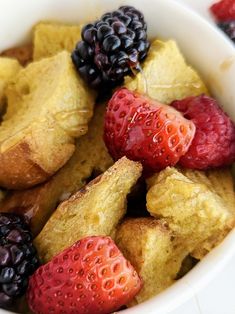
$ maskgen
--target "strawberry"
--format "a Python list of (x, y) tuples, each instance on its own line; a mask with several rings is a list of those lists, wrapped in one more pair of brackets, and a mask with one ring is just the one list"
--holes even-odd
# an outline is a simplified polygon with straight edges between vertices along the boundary
[(218, 2), (217, 2), (210, 7), (210, 9), (213, 14), (217, 19), (218, 21), (222, 22), (226, 21), (235, 20), (235, 0), (223, 0)]
[(232, 164), (235, 160), (235, 125), (219, 106), (216, 100), (204, 95), (194, 97), (190, 97), (183, 100), (173, 102), (172, 106), (183, 113), (186, 118), (192, 120), (196, 126), (196, 134), (188, 151), (180, 160), (180, 164), (185, 167), (195, 169), (205, 169), (215, 167), (226, 166)]
[(155, 171), (160, 170), (166, 167), (175, 165), (178, 161), (187, 151), (194, 137), (195, 129), (193, 122), (187, 120), (178, 112), (169, 106), (157, 102), (151, 99), (129, 90), (125, 88), (120, 88), (114, 94), (109, 102), (105, 118), (104, 135), (104, 140), (111, 155), (114, 159), (118, 159), (124, 155), (133, 160), (142, 162), (146, 174), (148, 175)]
[(82, 239), (55, 257), (48, 263), (40, 267), (33, 275), (30, 279), (27, 294), (27, 298), (30, 309), (37, 314), (58, 314), (62, 313), (67, 314), (104, 314), (112, 312), (131, 301), (139, 291), (142, 285), (141, 280), (132, 266), (124, 257), (110, 237), (106, 237), (90, 236)]

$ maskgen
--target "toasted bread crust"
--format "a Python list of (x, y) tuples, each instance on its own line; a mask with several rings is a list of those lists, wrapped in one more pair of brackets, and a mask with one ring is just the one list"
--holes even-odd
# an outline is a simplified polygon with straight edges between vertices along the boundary
[(21, 142), (13, 147), (2, 154), (0, 152), (0, 165), (1, 163), (0, 172), (0, 186), (6, 186), (13, 189), (21, 189), (26, 188), (46, 180), (52, 175), (46, 172), (38, 165), (32, 160), (31, 156), (31, 152), (29, 146), (27, 142)]
[(20, 64), (24, 66), (28, 64), (31, 60), (32, 61), (33, 48), (32, 44), (27, 44), (17, 47), (11, 48), (6, 50), (1, 53), (1, 56), (4, 56), (17, 59), (20, 63)]
[[(29, 143), (22, 141), (2, 153), (0, 151), (0, 185), (9, 189), (17, 189), (15, 190), (25, 189), (34, 186), (47, 180), (53, 175), (54, 171), (50, 173), (46, 171), (35, 161), (34, 154), (30, 148)], [(75, 149), (75, 145), (70, 144), (65, 146), (63, 152), (62, 157), (58, 163), (57, 170), (63, 166), (66, 162), (72, 155)]]

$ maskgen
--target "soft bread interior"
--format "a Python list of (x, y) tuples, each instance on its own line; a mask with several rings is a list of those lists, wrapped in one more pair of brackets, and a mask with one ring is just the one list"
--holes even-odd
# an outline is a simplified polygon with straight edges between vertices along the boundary
[(151, 217), (146, 218), (132, 218), (125, 220), (117, 229), (115, 241), (122, 251), (124, 255), (133, 265), (143, 280), (143, 287), (131, 303), (130, 306), (140, 303), (154, 296), (173, 284), (180, 269), (182, 261), (187, 254), (187, 252), (184, 247), (180, 248), (174, 248), (174, 233), (169, 228), (167, 222), (163, 219), (159, 220)]
[(162, 103), (168, 104), (177, 99), (182, 99), (189, 96), (199, 95), (203, 93), (208, 93), (207, 88), (196, 71), (190, 66), (186, 62), (175, 41), (171, 40), (166, 41), (154, 40), (151, 46), (147, 57), (142, 66), (142, 71), (138, 73), (135, 77), (126, 77), (125, 81), (125, 85), (128, 89), (137, 91), (143, 94), (147, 93), (152, 98), (157, 100)]
[(6, 87), (15, 77), (20, 70), (22, 68), (17, 60), (5, 57), (0, 57), (0, 114), (1, 114), (6, 104), (6, 98), (5, 91)]
[(40, 22), (35, 26), (34, 31), (33, 46), (34, 44), (33, 59), (38, 60), (47, 57), (52, 56), (63, 50), (66, 50), (70, 52), (74, 49), (77, 42), (81, 40), (81, 33), (82, 25), (68, 25), (57, 23)]
[[(229, 192), (230, 197), (224, 197), (224, 188), (216, 188), (216, 184), (212, 185), (211, 180), (215, 182), (218, 170), (210, 171), (208, 177), (204, 172), (187, 170), (182, 173), (178, 170), (174, 168), (167, 168), (160, 173), (153, 176), (148, 182), (149, 186), (149, 190), (147, 194), (147, 207), (151, 215), (155, 217), (162, 217), (167, 220), (170, 228), (177, 235), (178, 239), (179, 245), (187, 248), (188, 252), (197, 258), (201, 258), (216, 245), (220, 243), (227, 233), (233, 228), (235, 221), (235, 214), (234, 205), (235, 199), (231, 175), (225, 170), (224, 176), (220, 175), (221, 183), (217, 182), (226, 188)], [(201, 253), (196, 254), (195, 251), (201, 251)], [(204, 248), (207, 252), (202, 253)]]

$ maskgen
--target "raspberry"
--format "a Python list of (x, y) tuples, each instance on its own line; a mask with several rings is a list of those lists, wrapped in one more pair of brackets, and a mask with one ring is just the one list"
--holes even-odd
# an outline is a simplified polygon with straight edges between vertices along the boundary
[(82, 41), (78, 42), (75, 49), (72, 54), (72, 59), (77, 69), (80, 74), (88, 84), (95, 88), (100, 86), (111, 87), (117, 85), (123, 81), (124, 76), (132, 73), (131, 69), (139, 69), (139, 64), (146, 56), (150, 45), (147, 39), (147, 26), (142, 13), (130, 6), (123, 6), (111, 13), (104, 14), (101, 19), (91, 24), (87, 24), (82, 31)]
[(212, 5), (210, 9), (213, 14), (217, 19), (217, 20), (221, 22), (226, 21), (235, 20), (235, 1), (233, 0), (222, 0)]
[(182, 112), (187, 119), (191, 119), (196, 126), (196, 134), (188, 151), (180, 160), (180, 164), (185, 167), (195, 169), (206, 169), (210, 168), (231, 165), (235, 160), (235, 125), (219, 106), (217, 101), (205, 95), (203, 95), (196, 97), (190, 97), (183, 100), (175, 101), (172, 104), (173, 107)]
[(20, 216), (7, 213), (0, 213), (0, 308), (8, 308), (13, 305), (15, 298), (22, 296), (25, 292), (27, 288), (29, 276), (33, 274), (33, 273), (39, 265), (39, 263), (35, 249), (32, 243), (32, 238), (28, 226)]
[(230, 39), (235, 43), (235, 20), (231, 21), (225, 22), (222, 22), (218, 24), (219, 28), (221, 28)]

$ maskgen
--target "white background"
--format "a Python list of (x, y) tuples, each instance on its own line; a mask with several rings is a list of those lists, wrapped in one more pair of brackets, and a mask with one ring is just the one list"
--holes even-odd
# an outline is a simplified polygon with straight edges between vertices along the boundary
[[(235, 314), (235, 255), (234, 257), (223, 272), (219, 274), (217, 278), (215, 279), (203, 290), (199, 294), (195, 294), (194, 298), (176, 310), (169, 314)], [(211, 20), (210, 16), (208, 12), (208, 8), (210, 4), (216, 2), (212, 0), (174, 0), (189, 6), (198, 12), (206, 18)]]

